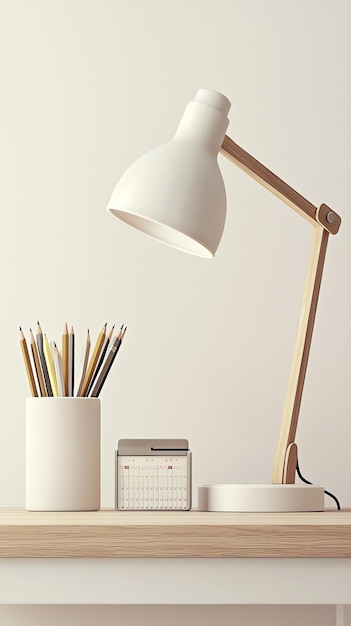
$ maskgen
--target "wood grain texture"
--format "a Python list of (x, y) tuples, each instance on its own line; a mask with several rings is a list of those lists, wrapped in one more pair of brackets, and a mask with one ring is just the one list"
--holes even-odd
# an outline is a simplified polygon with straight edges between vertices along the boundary
[(351, 557), (351, 511), (329, 511), (318, 513), (271, 514), (267, 513), (211, 513), (194, 511), (186, 512), (122, 512), (107, 510), (89, 513), (43, 513), (29, 512), (23, 509), (0, 509), (0, 557), (60, 558), (65, 557), (184, 557), (209, 558), (218, 557), (258, 557), (262, 558), (279, 557)]
[(295, 482), (294, 477), (296, 465), (295, 460), (295, 467), (287, 467), (289, 455), (285, 454), (295, 439), (304, 385), (308, 362), (318, 301), (328, 241), (329, 233), (318, 225), (313, 228), (312, 243), (310, 257), (303, 295), (299, 322), (283, 411), (277, 448), (274, 461), (272, 483)]
[(336, 234), (340, 227), (341, 217), (326, 205), (322, 204), (319, 209), (234, 142), (231, 138), (226, 135), (221, 148), (221, 153), (232, 162), (271, 192), (313, 225), (313, 233), (312, 248), (301, 309), (299, 325), (289, 379), (277, 448), (274, 461), (272, 483), (294, 483), (297, 451), (294, 447), (289, 447), (294, 443), (311, 342), (321, 280), (329, 233)]
[[(231, 138), (226, 135), (223, 142), (220, 152), (227, 158), (241, 169), (298, 213), (313, 225), (319, 224), (331, 234), (336, 234), (340, 228), (341, 222), (340, 216), (333, 210), (323, 203), (318, 209), (300, 194), (234, 142)], [(332, 223), (328, 219), (329, 214), (332, 214)]]

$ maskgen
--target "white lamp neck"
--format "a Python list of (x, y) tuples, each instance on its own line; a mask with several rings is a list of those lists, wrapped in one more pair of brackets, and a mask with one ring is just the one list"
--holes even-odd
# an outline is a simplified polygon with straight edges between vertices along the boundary
[(199, 90), (194, 100), (188, 104), (175, 134), (174, 138), (175, 140), (191, 142), (209, 150), (216, 156), (222, 145), (229, 122), (227, 115), (230, 107), (230, 103), (227, 98), (216, 92), (205, 90)]

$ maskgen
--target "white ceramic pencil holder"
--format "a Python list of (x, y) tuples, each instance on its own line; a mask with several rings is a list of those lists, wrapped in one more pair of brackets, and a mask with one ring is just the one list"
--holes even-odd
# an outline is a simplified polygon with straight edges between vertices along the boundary
[(33, 511), (94, 511), (100, 509), (100, 399), (83, 397), (31, 397), (26, 400), (26, 509)]

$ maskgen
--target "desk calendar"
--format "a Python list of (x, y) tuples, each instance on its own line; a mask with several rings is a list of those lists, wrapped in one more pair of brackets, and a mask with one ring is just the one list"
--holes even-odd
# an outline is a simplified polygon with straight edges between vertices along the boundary
[(186, 439), (121, 439), (118, 443), (118, 448), (116, 452), (116, 501), (115, 508), (119, 510), (191, 510), (191, 453)]

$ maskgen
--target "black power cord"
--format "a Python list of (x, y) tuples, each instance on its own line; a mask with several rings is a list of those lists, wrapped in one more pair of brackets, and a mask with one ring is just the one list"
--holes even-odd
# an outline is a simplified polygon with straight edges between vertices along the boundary
[[(312, 483), (303, 477), (300, 471), (299, 464), (297, 459), (296, 465), (296, 469), (298, 476), (302, 482), (306, 483), (310, 485), (314, 484)], [(330, 492), (324, 489), (324, 493), (333, 499), (335, 502), (338, 510), (341, 510), (340, 503), (336, 496), (334, 495)]]

